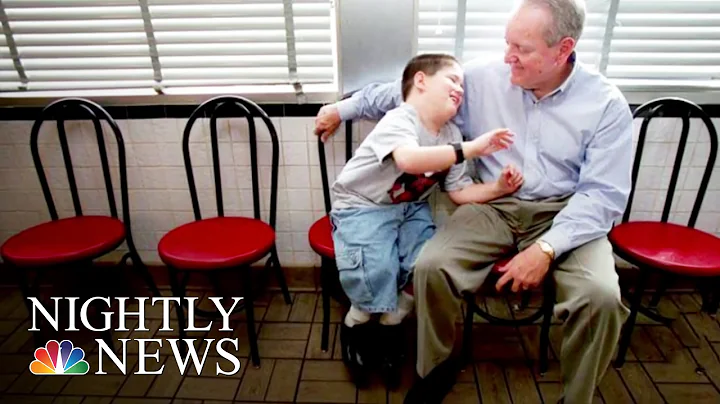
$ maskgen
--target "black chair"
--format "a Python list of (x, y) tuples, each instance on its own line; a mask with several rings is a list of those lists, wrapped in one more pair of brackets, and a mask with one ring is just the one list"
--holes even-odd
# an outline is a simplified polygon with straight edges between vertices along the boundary
[[(345, 305), (349, 306), (350, 302), (340, 286), (335, 260), (334, 245), (332, 237), (332, 230), (329, 215), (331, 208), (331, 199), (328, 178), (324, 143), (318, 137), (318, 146), (324, 202), (326, 215), (314, 223), (309, 230), (308, 234), (309, 244), (314, 251), (321, 256), (321, 273), (320, 278), (322, 291), (323, 309), (323, 317), (321, 341), (321, 350), (328, 351), (330, 306), (331, 295)], [(345, 132), (346, 150), (345, 162), (349, 161), (352, 156), (352, 121), (346, 121)]]
[[(631, 312), (623, 331), (615, 364), (617, 368), (623, 365), (638, 311), (667, 326), (672, 320), (661, 315), (654, 310), (671, 279), (679, 277), (698, 279), (703, 296), (703, 310), (709, 313), (716, 313), (720, 299), (720, 238), (694, 228), (717, 156), (718, 146), (717, 132), (710, 118), (702, 108), (692, 102), (678, 98), (660, 98), (641, 105), (633, 113), (634, 118), (643, 117), (632, 172), (632, 186), (629, 201), (620, 224), (614, 227), (608, 236), (616, 254), (639, 269), (633, 293), (630, 297)], [(680, 117), (683, 124), (677, 151), (660, 221), (629, 221), (648, 128), (651, 119), (667, 113)], [(708, 157), (687, 226), (668, 223), (670, 213), (689, 133), (691, 117), (706, 125), (710, 138)], [(642, 296), (649, 276), (654, 273), (661, 275), (661, 284), (647, 308), (641, 305)]]
[[(209, 100), (197, 107), (190, 117), (185, 127), (183, 137), (183, 153), (195, 221), (180, 226), (167, 233), (160, 241), (158, 247), (159, 256), (168, 267), (173, 296), (182, 298), (183, 306), (187, 282), (191, 273), (205, 273), (217, 284), (217, 273), (222, 270), (240, 270), (243, 276), (244, 298), (232, 312), (246, 311), (247, 327), (253, 365), (260, 366), (254, 322), (251, 265), (269, 255), (264, 269), (273, 266), (286, 303), (291, 305), (291, 300), (277, 252), (275, 242), (279, 154), (279, 144), (275, 128), (266, 113), (254, 102), (239, 96), (221, 96)], [(253, 197), (254, 217), (226, 217), (224, 213), (217, 130), (217, 118), (246, 118), (248, 123)], [(191, 161), (189, 140), (193, 125), (200, 117), (209, 117), (213, 169), (217, 211), (217, 217), (202, 219)], [(272, 163), (269, 218), (267, 223), (261, 219), (256, 130), (254, 117), (259, 117), (268, 128), (272, 144)], [(185, 314), (181, 306), (176, 304), (181, 339), (185, 338)], [(220, 318), (220, 313), (194, 309), (198, 315), (207, 318)]]
[[(147, 268), (139, 256), (132, 237), (128, 191), (125, 148), (122, 135), (114, 119), (98, 104), (79, 98), (65, 98), (47, 105), (40, 113), (32, 128), (30, 136), (30, 146), (34, 164), (48, 209), (51, 220), (24, 230), (6, 241), (0, 251), (7, 266), (18, 275), (20, 287), (29, 312), (32, 313), (32, 306), (27, 297), (39, 297), (39, 283), (47, 269), (65, 270), (69, 269), (86, 271), (88, 277), (92, 272), (92, 261), (114, 250), (126, 241), (128, 250), (119, 263), (127, 264), (129, 260), (144, 279), (154, 296), (161, 296)], [(84, 215), (78, 191), (71, 153), (68, 143), (65, 124), (70, 120), (91, 120), (95, 132), (110, 215)], [(45, 121), (56, 121), (58, 136), (73, 204), (75, 216), (59, 218), (38, 149), (38, 138), (41, 127)], [(105, 121), (112, 131), (117, 144), (122, 212), (122, 218), (119, 218), (101, 121)], [(33, 282), (29, 282), (28, 274), (31, 270), (38, 273)], [(36, 332), (35, 339), (40, 338)]]
[[(540, 337), (539, 364), (539, 373), (544, 376), (548, 369), (549, 334), (555, 300), (555, 292), (554, 283), (551, 271), (549, 271), (544, 280), (542, 290), (543, 295), (541, 307), (525, 317), (505, 318), (495, 316), (479, 306), (476, 301), (475, 293), (464, 293), (464, 299), (466, 308), (463, 329), (463, 341), (462, 350), (464, 359), (468, 362), (472, 361), (472, 343), (473, 315), (478, 315), (493, 325), (514, 327), (530, 325), (542, 318)], [(521, 303), (517, 309), (522, 310), (528, 308), (532, 291), (523, 291)], [(491, 275), (500, 275), (499, 267), (513, 257), (509, 257), (497, 262), (491, 269)], [(485, 284), (496, 281), (498, 276), (488, 276)]]

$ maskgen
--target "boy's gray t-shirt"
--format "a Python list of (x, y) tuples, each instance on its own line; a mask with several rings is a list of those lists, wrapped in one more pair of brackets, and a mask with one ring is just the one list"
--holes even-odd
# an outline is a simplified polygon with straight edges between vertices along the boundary
[(332, 187), (335, 200), (332, 206), (334, 210), (361, 207), (369, 207), (414, 201), (426, 200), (437, 184), (442, 181), (446, 191), (459, 190), (473, 183), (472, 179), (467, 172), (466, 162), (453, 165), (446, 171), (417, 175), (405, 173), (399, 169), (392, 158), (392, 152), (400, 146), (429, 146), (444, 145), (463, 140), (460, 131), (454, 124), (449, 122), (442, 128), (437, 136), (432, 135), (421, 123), (416, 111), (411, 105), (404, 103), (386, 114), (362, 143), (353, 157), (345, 166)]

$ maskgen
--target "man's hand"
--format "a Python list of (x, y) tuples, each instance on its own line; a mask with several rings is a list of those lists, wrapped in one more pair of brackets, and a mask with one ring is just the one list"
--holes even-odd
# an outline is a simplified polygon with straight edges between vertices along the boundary
[(329, 137), (333, 135), (342, 122), (337, 108), (335, 104), (329, 104), (331, 105), (326, 105), (321, 108), (318, 113), (315, 120), (315, 128), (314, 133), (319, 136), (321, 136), (323, 143)]
[(550, 257), (541, 250), (539, 245), (533, 244), (521, 252), (500, 269), (503, 274), (496, 284), (496, 288), (499, 292), (510, 280), (513, 280), (512, 291), (517, 292), (521, 290), (527, 290), (536, 287), (541, 283), (548, 271), (551, 263)]
[(513, 142), (513, 138), (514, 134), (505, 128), (502, 128), (487, 132), (470, 142), (470, 155), (467, 157), (476, 157), (485, 156), (510, 147)]
[(514, 165), (511, 164), (504, 167), (500, 175), (500, 176), (496, 182), (496, 186), (500, 195), (507, 195), (512, 193), (516, 191), (521, 186), (524, 181), (522, 174)]

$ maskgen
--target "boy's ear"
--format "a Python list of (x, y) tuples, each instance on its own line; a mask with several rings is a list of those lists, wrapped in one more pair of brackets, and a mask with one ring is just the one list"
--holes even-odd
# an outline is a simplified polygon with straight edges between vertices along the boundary
[(426, 79), (427, 77), (425, 73), (421, 71), (417, 71), (419, 72), (416, 72), (413, 79), (414, 79), (414, 87), (418, 88), (420, 90), (425, 90), (426, 84)]

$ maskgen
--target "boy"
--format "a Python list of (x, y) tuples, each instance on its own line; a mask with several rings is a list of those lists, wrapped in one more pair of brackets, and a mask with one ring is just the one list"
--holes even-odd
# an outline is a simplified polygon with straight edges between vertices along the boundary
[[(386, 382), (391, 388), (398, 382), (402, 348), (401, 320), (412, 310), (412, 296), (402, 290), (408, 285), (413, 264), (424, 243), (434, 234), (435, 228), (427, 199), (437, 184), (442, 183), (454, 203), (484, 202), (514, 192), (522, 182), (522, 175), (512, 167), (506, 167), (498, 181), (488, 184), (475, 184), (467, 173), (465, 160), (490, 154), (508, 147), (512, 142), (512, 134), (505, 129), (492, 131), (470, 142), (464, 142), (457, 127), (449, 122), (455, 115), (463, 97), (463, 71), (454, 56), (440, 54), (425, 54), (414, 57), (404, 69), (402, 83), (403, 104), (385, 115), (363, 142), (338, 177), (332, 188), (335, 199), (331, 213), (337, 265), (342, 286), (352, 304), (341, 326), (341, 341), (343, 356), (357, 384), (363, 383), (367, 369), (375, 357), (380, 359)], [(373, 313), (381, 313), (378, 327), (370, 321)], [(379, 341), (373, 349), (370, 344)]]

